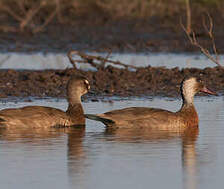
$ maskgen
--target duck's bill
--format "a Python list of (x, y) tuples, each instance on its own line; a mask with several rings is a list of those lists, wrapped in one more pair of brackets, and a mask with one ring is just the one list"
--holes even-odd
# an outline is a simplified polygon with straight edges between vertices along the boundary
[(215, 92), (211, 90), (206, 87), (203, 87), (200, 91), (205, 93), (218, 96), (219, 95)]

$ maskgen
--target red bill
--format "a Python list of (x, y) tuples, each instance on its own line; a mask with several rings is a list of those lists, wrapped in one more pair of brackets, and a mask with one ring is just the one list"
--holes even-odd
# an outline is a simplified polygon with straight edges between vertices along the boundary
[(204, 86), (200, 91), (201, 92), (208, 93), (209, 94), (218, 96), (219, 95), (215, 92), (211, 90)]

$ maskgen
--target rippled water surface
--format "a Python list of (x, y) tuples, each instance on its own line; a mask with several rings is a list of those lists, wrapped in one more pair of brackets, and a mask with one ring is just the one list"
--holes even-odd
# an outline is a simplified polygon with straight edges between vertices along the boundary
[[(223, 184), (224, 164), (223, 165), (224, 149), (224, 102), (223, 97), (212, 98), (206, 97), (199, 97), (195, 99), (195, 104), (199, 114), (200, 121), (199, 130), (196, 129), (186, 134), (150, 133), (140, 131), (126, 130), (109, 131), (104, 128), (103, 124), (93, 121), (87, 121), (87, 125), (86, 130), (82, 129), (50, 129), (28, 130), (22, 129), (12, 130), (0, 129), (0, 188), (5, 188), (9, 189), (14, 188), (20, 189), (29, 188), (35, 189), (44, 188), (60, 188), (90, 189), (95, 188), (100, 189), (125, 188), (129, 189), (144, 188), (164, 188), (175, 189), (186, 188), (190, 189), (201, 188), (222, 188)], [(98, 113), (114, 109), (131, 106), (148, 106), (164, 108), (175, 111), (180, 107), (181, 103), (180, 99), (166, 99), (154, 98), (152, 99), (137, 99), (121, 100), (110, 102), (84, 102), (83, 105), (86, 113)], [(43, 100), (35, 100), (32, 102), (26, 102), (0, 101), (0, 108), (17, 107), (28, 105), (43, 105), (66, 109), (67, 104), (65, 100), (49, 99)]]

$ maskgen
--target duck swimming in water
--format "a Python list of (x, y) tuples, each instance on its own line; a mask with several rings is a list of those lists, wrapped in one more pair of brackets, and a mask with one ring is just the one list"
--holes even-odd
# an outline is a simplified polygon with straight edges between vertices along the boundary
[(28, 106), (20, 108), (6, 109), (0, 111), (0, 127), (5, 127), (9, 128), (18, 127), (32, 127), (36, 128), (45, 127), (66, 126), (85, 125), (85, 121), (84, 112), (81, 103), (81, 96), (85, 94), (89, 91), (90, 87), (88, 80), (82, 76), (72, 76), (69, 80), (67, 86), (67, 93), (68, 107), (66, 112), (59, 109), (49, 107), (39, 106)]
[(216, 93), (211, 91), (205, 86), (203, 82), (195, 77), (190, 77), (184, 79), (181, 85), (181, 91), (183, 102), (182, 106), (178, 112), (172, 112), (167, 110), (154, 108), (142, 107), (133, 107), (115, 110), (101, 114), (94, 115), (90, 114), (86, 114), (85, 116), (90, 119), (103, 122), (106, 126), (116, 128), (135, 128), (133, 127), (142, 128), (150, 128), (162, 130), (175, 130), (179, 131), (185, 129), (189, 127), (198, 127), (198, 115), (194, 105), (194, 97), (196, 93), (201, 92), (207, 93), (209, 94), (216, 95)]

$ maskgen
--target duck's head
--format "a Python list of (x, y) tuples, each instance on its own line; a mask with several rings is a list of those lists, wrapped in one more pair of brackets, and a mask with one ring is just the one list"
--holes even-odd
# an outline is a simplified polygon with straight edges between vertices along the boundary
[(89, 82), (85, 77), (81, 76), (72, 76), (69, 80), (67, 86), (67, 93), (68, 99), (70, 103), (76, 103), (81, 101), (81, 96), (85, 94), (90, 90), (90, 86)]
[(214, 92), (207, 88), (204, 83), (200, 78), (192, 77), (186, 77), (183, 81), (181, 85), (181, 90), (183, 98), (187, 103), (193, 103), (193, 99), (196, 93), (201, 92), (213, 95), (217, 95), (218, 94)]

